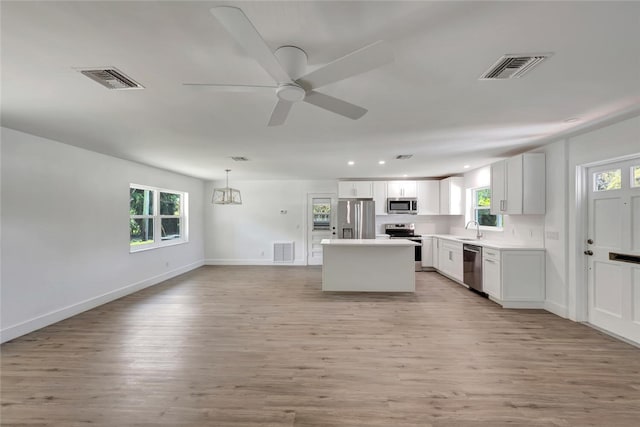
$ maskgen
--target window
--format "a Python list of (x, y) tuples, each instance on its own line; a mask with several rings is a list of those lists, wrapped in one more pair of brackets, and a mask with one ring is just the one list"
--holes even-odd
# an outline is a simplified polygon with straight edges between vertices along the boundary
[(640, 187), (640, 165), (636, 166), (632, 166), (631, 169), (631, 187)]
[(131, 184), (130, 189), (130, 252), (187, 242), (188, 238), (187, 233), (187, 193)]
[(622, 188), (621, 169), (614, 169), (611, 170), (594, 173), (594, 191), (606, 191), (620, 189)]
[(472, 189), (472, 210), (471, 214), (473, 220), (477, 221), (480, 226), (485, 227), (489, 227), (502, 228), (502, 215), (494, 215), (490, 213), (491, 201), (491, 191), (489, 187), (484, 187), (480, 188)]
[(330, 229), (331, 201), (331, 199), (327, 198), (313, 198), (313, 231), (328, 230)]

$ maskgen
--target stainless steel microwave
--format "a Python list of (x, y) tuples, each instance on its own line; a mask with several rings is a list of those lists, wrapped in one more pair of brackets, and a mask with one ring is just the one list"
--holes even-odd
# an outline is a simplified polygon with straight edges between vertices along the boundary
[(387, 214), (418, 214), (417, 198), (387, 198)]

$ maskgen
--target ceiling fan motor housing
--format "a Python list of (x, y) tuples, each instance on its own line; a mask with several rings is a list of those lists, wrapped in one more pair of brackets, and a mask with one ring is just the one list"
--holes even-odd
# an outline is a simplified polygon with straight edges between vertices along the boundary
[(274, 54), (279, 62), (292, 80), (295, 80), (302, 76), (306, 73), (307, 63), (307, 56), (303, 49), (293, 46), (282, 46), (277, 49)]

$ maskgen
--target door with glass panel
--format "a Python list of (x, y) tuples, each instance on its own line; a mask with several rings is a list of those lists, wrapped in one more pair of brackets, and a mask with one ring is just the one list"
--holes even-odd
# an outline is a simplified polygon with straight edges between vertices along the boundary
[(321, 240), (326, 239), (335, 238), (335, 214), (337, 203), (337, 199), (336, 194), (326, 193), (320, 194), (309, 194), (308, 197), (307, 254), (307, 265), (322, 265), (322, 249)]
[(590, 181), (588, 200), (588, 234), (584, 252), (588, 260), (588, 275), (589, 323), (627, 339), (640, 343), (640, 157), (635, 159), (608, 164), (590, 168), (588, 174)]

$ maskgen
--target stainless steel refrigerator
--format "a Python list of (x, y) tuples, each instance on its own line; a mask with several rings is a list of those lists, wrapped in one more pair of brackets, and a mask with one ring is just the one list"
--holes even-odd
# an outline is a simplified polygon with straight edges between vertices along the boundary
[(341, 199), (338, 203), (337, 219), (338, 227), (338, 239), (375, 239), (376, 235), (375, 228), (375, 202), (372, 200), (356, 199)]

